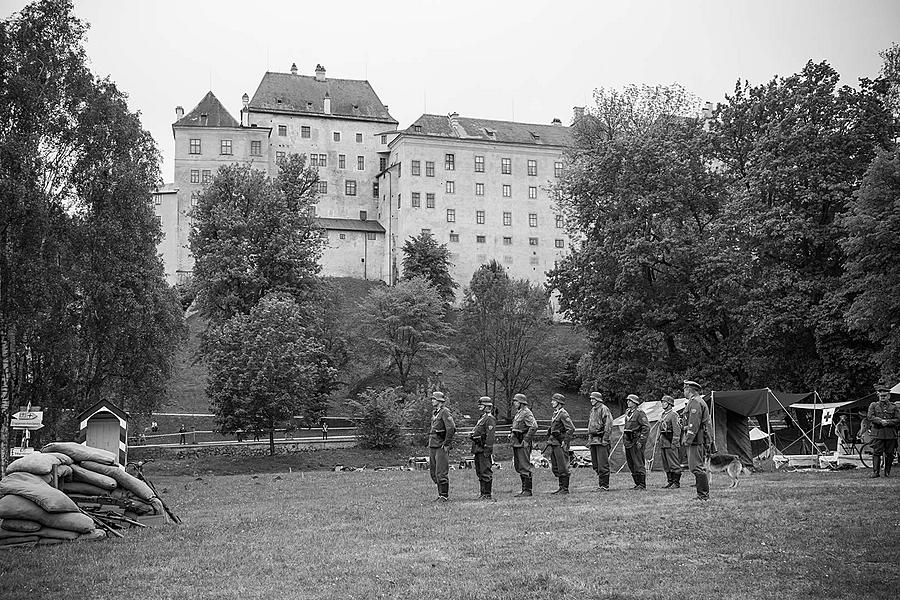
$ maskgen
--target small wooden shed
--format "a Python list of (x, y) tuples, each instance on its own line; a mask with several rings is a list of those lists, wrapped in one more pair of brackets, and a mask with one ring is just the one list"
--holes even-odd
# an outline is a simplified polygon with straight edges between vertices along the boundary
[(109, 451), (118, 457), (118, 462), (124, 467), (127, 463), (127, 432), (128, 414), (107, 400), (101, 400), (81, 413), (78, 418), (80, 431), (80, 438), (85, 445)]

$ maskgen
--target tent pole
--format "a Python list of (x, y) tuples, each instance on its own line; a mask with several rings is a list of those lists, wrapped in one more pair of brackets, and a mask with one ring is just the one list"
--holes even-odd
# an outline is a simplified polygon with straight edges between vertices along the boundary
[[(771, 422), (769, 404), (767, 400), (767, 427), (769, 450), (770, 458), (774, 458), (774, 454), (771, 427)], [(770, 389), (766, 387), (768, 395), (773, 395)]]
[[(769, 392), (776, 400), (781, 408), (787, 413), (787, 409), (780, 401), (774, 393), (773, 394), (769, 388), (766, 388)], [(802, 436), (808, 441), (812, 443), (812, 441), (810, 438), (802, 428), (803, 427), (798, 427), (800, 431)], [(817, 450), (813, 444), (814, 449), (818, 454)]]

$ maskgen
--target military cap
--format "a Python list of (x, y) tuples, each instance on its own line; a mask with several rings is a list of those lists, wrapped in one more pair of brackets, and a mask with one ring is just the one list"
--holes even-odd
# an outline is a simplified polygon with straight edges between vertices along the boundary
[(603, 401), (603, 398), (601, 393), (597, 391), (594, 391), (590, 393), (590, 399), (592, 400)]
[(556, 393), (554, 393), (551, 399), (556, 402), (560, 404), (565, 404), (565, 398), (562, 394)]
[(440, 402), (446, 402), (446, 399), (443, 393), (439, 391), (436, 391), (432, 393), (432, 397)]
[(874, 386), (877, 393), (878, 392), (890, 392), (891, 386), (885, 381), (883, 380)]
[(483, 396), (479, 398), (479, 406), (484, 406), (493, 407), (493, 403), (491, 398), (487, 396)]
[(640, 400), (639, 396), (638, 396), (634, 394), (629, 394), (626, 399), (627, 401), (634, 402), (638, 404), (641, 404), (641, 400)]
[(685, 387), (692, 387), (699, 391), (702, 389), (701, 385), (698, 383), (694, 381), (688, 380), (684, 380), (683, 382)]
[(526, 396), (523, 394), (520, 393), (515, 395), (513, 399), (514, 402), (518, 402), (525, 405), (529, 405)]
[(668, 395), (664, 395), (661, 400), (661, 403), (665, 405), (665, 404), (674, 405), (674, 399), (672, 396)]

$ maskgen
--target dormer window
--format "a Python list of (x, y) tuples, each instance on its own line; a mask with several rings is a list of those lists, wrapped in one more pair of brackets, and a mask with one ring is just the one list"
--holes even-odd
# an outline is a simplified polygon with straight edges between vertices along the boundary
[(541, 140), (541, 136), (538, 134), (532, 131), (530, 133), (534, 141), (538, 142)]
[(307, 102), (306, 105), (306, 107), (308, 111), (312, 111), (313, 110), (313, 106), (312, 102)]
[(201, 126), (206, 126), (208, 123), (208, 114), (204, 114), (206, 113), (200, 115), (200, 122)]
[(487, 136), (492, 138), (495, 137), (495, 131), (491, 129), (487, 128), (484, 128), (484, 131)]
[(417, 133), (421, 133), (422, 131), (422, 127), (419, 125), (414, 125), (414, 132)]
[(277, 98), (276, 101), (276, 103), (280, 105), (281, 103), (282, 105), (282, 100), (281, 98)]

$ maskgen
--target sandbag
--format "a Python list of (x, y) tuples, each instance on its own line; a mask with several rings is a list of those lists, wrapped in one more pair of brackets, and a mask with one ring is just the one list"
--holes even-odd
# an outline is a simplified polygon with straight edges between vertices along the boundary
[(58, 480), (61, 480), (70, 478), (72, 473), (72, 468), (68, 465), (59, 465), (57, 468), (57, 476)]
[(107, 490), (111, 490), (117, 487), (116, 480), (110, 477), (82, 467), (76, 464), (71, 465), (72, 473), (72, 480), (79, 481)]
[(46, 475), (51, 473), (53, 467), (61, 464), (61, 461), (56, 456), (39, 452), (26, 455), (11, 462), (7, 469), (7, 474), (18, 472), (25, 472), (40, 475)]
[(56, 457), (60, 460), (60, 464), (65, 465), (70, 465), (74, 463), (74, 460), (68, 455), (61, 452), (41, 452), (44, 454)]
[(112, 453), (108, 451), (72, 442), (53, 442), (43, 447), (41, 452), (61, 452), (71, 457), (76, 463), (88, 460), (98, 463), (111, 465), (116, 463), (116, 456)]
[[(29, 532), (9, 531), (4, 529), (0, 529), (0, 540), (11, 539), (32, 535), (37, 535), (36, 531), (34, 532)], [(77, 536), (79, 534), (73, 534)]]
[(72, 540), (77, 539), (81, 534), (80, 533), (68, 530), (49, 527), (42, 527), (33, 534), (43, 538), (51, 538), (63, 540)]
[(33, 521), (18, 519), (4, 519), (0, 521), (0, 529), (15, 532), (31, 533), (36, 531), (41, 528), (41, 524), (37, 522)]
[(97, 528), (87, 533), (83, 533), (78, 536), (77, 541), (93, 541), (107, 538), (107, 531)]
[(93, 461), (82, 461), (79, 466), (112, 478), (117, 482), (119, 486), (135, 494), (138, 498), (148, 501), (155, 496), (152, 490), (146, 483), (127, 473), (123, 467), (116, 465), (106, 465), (97, 463)]
[(33, 545), (37, 543), (39, 539), (37, 536), (32, 535), (28, 536), (20, 536), (0, 539), (0, 547), (11, 547), (23, 545)]
[(87, 515), (80, 512), (58, 513), (51, 513), (44, 510), (37, 504), (26, 498), (12, 494), (0, 497), (0, 519), (19, 519), (35, 521), (45, 526), (84, 533), (88, 533), (95, 528), (94, 521)]
[(62, 488), (65, 493), (92, 496), (105, 496), (109, 495), (110, 491), (88, 483), (77, 481), (72, 481), (70, 482), (64, 482)]
[(54, 545), (63, 543), (68, 540), (55, 538), (39, 538), (37, 545)]
[(34, 474), (23, 472), (9, 474), (0, 480), (0, 498), (9, 495), (16, 495), (33, 501), (46, 511), (52, 513), (75, 512), (79, 510), (77, 505), (62, 491), (54, 488)]

